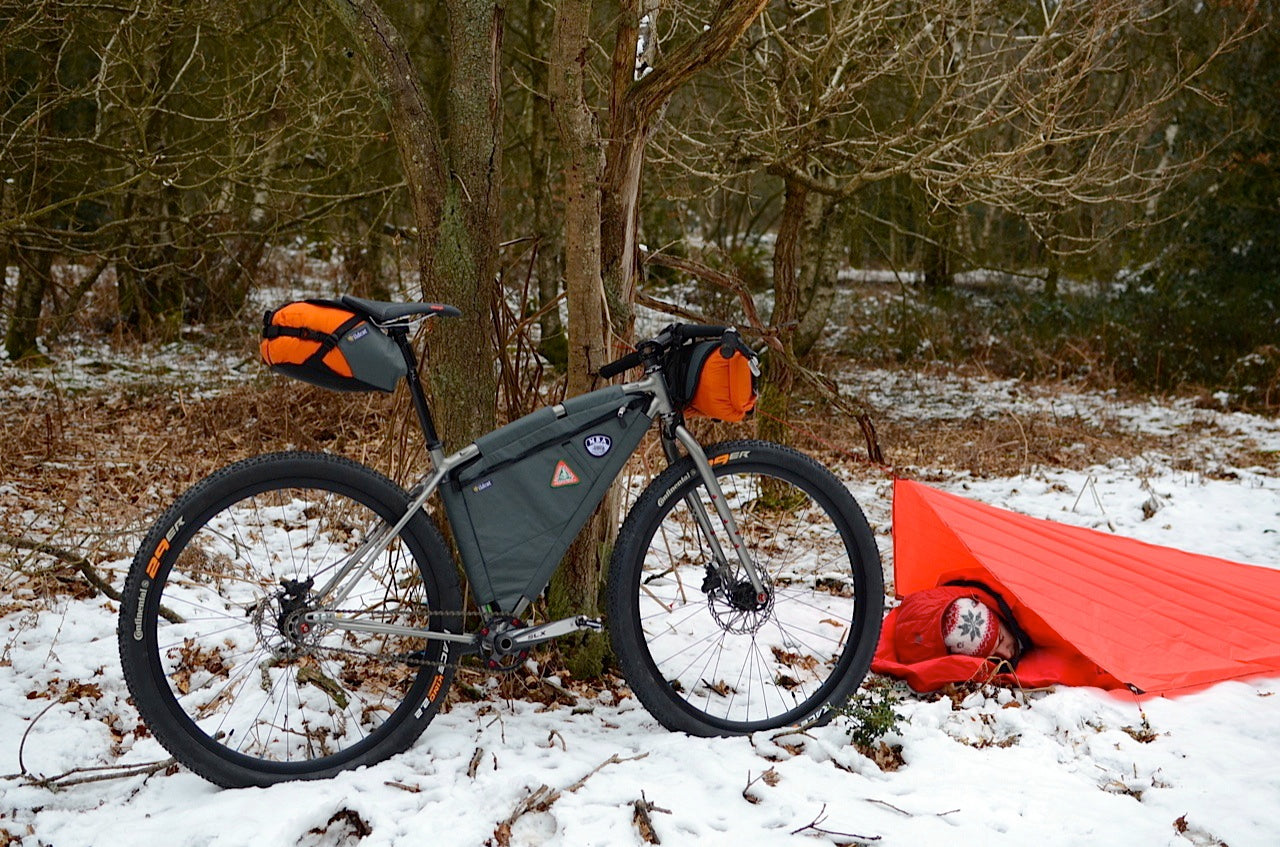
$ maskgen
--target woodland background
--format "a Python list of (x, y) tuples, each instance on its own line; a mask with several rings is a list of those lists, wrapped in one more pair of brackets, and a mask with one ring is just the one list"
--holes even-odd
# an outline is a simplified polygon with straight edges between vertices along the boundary
[[(438, 419), (451, 448), (553, 397), (594, 387), (594, 369), (627, 348), (643, 310), (740, 325), (767, 355), (759, 429), (767, 437), (795, 439), (788, 422), (813, 412), (850, 445), (864, 441), (852, 417), (866, 405), (831, 394), (831, 362), (975, 365), (997, 376), (1083, 380), (1096, 388), (1201, 393), (1207, 403), (1274, 412), (1280, 405), (1280, 42), (1273, 0), (665, 0), (445, 0), (439, 3), (0, 0), (0, 299), (4, 368), (38, 373), (87, 338), (127, 347), (177, 340), (252, 350), (263, 299), (337, 292), (452, 302), (466, 313), (420, 339)], [(406, 409), (403, 397), (361, 400), (246, 386), (239, 396), (193, 405), (143, 393), (75, 396), (52, 389), (6, 411), (6, 478), (17, 486), (7, 539), (85, 565), (119, 540), (94, 521), (130, 526), (216, 462), (285, 443), (348, 450), (403, 475), (414, 453), (403, 425), (380, 426)], [(48, 462), (96, 450), (138, 424), (150, 459), (126, 456), (133, 482), (45, 469)], [(589, 532), (559, 588), (580, 611), (596, 591), (606, 519)], [(315, 266), (327, 267), (326, 292), (308, 290)]]

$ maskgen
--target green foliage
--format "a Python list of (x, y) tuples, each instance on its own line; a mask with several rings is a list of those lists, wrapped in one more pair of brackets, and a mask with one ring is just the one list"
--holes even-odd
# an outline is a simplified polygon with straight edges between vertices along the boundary
[(1104, 387), (1123, 383), (1154, 392), (1197, 388), (1226, 393), (1234, 405), (1261, 408), (1280, 407), (1280, 349), (1280, 268), (1262, 271), (1280, 252), (1273, 247), (1266, 258), (1246, 250), (1236, 254), (1241, 261), (1206, 270), (1162, 266), (1109, 286), (1075, 286), (1054, 299), (1021, 282), (1006, 282), (980, 291), (962, 288), (916, 293), (867, 303), (860, 328), (843, 350), (856, 356), (911, 364), (930, 361), (975, 362), (1000, 375), (1013, 377), (1086, 379)]
[(852, 744), (861, 751), (873, 750), (884, 736), (897, 731), (899, 724), (905, 717), (894, 708), (903, 699), (896, 686), (891, 680), (871, 676), (864, 684), (837, 712), (846, 721), (846, 731)]

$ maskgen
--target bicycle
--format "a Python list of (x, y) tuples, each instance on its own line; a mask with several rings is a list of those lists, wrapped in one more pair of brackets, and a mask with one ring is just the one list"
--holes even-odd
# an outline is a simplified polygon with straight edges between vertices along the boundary
[[(826, 722), (865, 677), (879, 633), (884, 579), (871, 530), (852, 494), (824, 466), (795, 450), (760, 440), (732, 440), (703, 447), (685, 426), (686, 393), (677, 383), (693, 349), (748, 350), (731, 328), (674, 324), (598, 372), (605, 380), (643, 366), (639, 380), (597, 390), (529, 414), (446, 456), (425, 398), (408, 332), (420, 319), (459, 312), (441, 304), (376, 302), (346, 295), (339, 303), (395, 343), (432, 466), (409, 491), (359, 463), (323, 453), (281, 452), (239, 461), (194, 484), (154, 524), (133, 560), (123, 592), (118, 633), (123, 671), (135, 704), (150, 731), (181, 763), (210, 781), (228, 788), (330, 776), (405, 751), (439, 712), (462, 658), (473, 656), (495, 673), (520, 666), (531, 647), (571, 633), (601, 630), (603, 621), (582, 616), (534, 624), (524, 620), (568, 546), (655, 421), (668, 465), (641, 493), (622, 523), (608, 568), (606, 619), (617, 666), (639, 701), (666, 728), (707, 737)], [(465, 614), (455, 560), (424, 505), (439, 493), (477, 609)]]

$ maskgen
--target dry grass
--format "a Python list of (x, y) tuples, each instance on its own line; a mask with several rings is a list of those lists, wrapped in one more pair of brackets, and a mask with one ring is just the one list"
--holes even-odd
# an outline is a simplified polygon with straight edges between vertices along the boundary
[[(1053, 416), (1047, 414), (982, 416), (974, 415), (963, 419), (921, 421), (895, 415), (891, 411), (873, 409), (868, 411), (887, 465), (901, 471), (914, 467), (938, 468), (982, 477), (1018, 475), (1040, 465), (1079, 469), (1115, 458), (1136, 456), (1162, 443), (1158, 438), (1106, 422)], [(791, 444), (824, 460), (827, 464), (848, 469), (870, 465), (866, 437), (854, 420), (827, 404), (816, 403), (794, 419)]]
[[(0, 476), (9, 486), (0, 515), (0, 532), (61, 538), (68, 547), (82, 547), (88, 539), (96, 559), (129, 555), (120, 535), (135, 533), (186, 488), (211, 471), (234, 460), (278, 449), (324, 450), (375, 466), (405, 484), (424, 467), (420, 436), (403, 388), (396, 395), (337, 394), (279, 378), (265, 377), (206, 399), (187, 399), (181, 394), (137, 394), (108, 389), (31, 401), (0, 398)], [(1169, 446), (1168, 440), (1140, 432), (1114, 421), (1040, 414), (977, 414), (961, 420), (916, 421), (883, 409), (869, 409), (886, 461), (896, 468), (927, 467), (987, 476), (1017, 475), (1041, 464), (1076, 469)], [(792, 443), (829, 464), (851, 470), (868, 465), (866, 440), (855, 420), (817, 398), (807, 398), (789, 430)], [(749, 437), (750, 428), (697, 422), (698, 434), (711, 439)], [(1238, 464), (1269, 464), (1267, 457), (1243, 453)], [(662, 462), (656, 452), (644, 458), (652, 471)]]
[[(117, 389), (28, 400), (0, 399), (0, 480), (6, 481), (0, 515), (0, 534), (44, 542), (84, 556), (96, 566), (128, 560), (145, 529), (182, 491), (217, 468), (239, 459), (278, 449), (321, 450), (344, 455), (402, 477), (411, 461), (421, 462), (420, 438), (405, 423), (414, 426), (407, 400), (398, 395), (340, 395), (281, 379), (265, 378), (207, 399), (189, 399), (180, 392), (133, 394)], [(42, 593), (66, 581), (74, 569), (48, 555), (14, 549), (0, 568), (0, 590), (24, 583)], [(104, 570), (103, 578), (118, 586), (123, 580), (122, 564)]]

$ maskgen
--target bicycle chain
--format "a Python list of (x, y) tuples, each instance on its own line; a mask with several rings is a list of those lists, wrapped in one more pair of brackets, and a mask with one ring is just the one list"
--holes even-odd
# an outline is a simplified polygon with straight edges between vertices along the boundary
[[(353, 647), (333, 647), (322, 645), (312, 645), (300, 646), (300, 651), (321, 651), (360, 656), (390, 663), (401, 663), (413, 668), (437, 668), (441, 670), (457, 670), (462, 668), (462, 660), (473, 655), (484, 655), (484, 650), (480, 648), (480, 641), (476, 640), (474, 650), (468, 650), (453, 661), (430, 661), (419, 657), (420, 650), (414, 650), (407, 653), (373, 653), (369, 650), (358, 650)], [(467, 617), (473, 617), (485, 622), (483, 615), (475, 612), (468, 612), (439, 610), (439, 612), (428, 612), (428, 618), (461, 618), (465, 628)], [(388, 612), (372, 612), (368, 609), (324, 609), (328, 613), (349, 615), (366, 618), (380, 614), (387, 617), (398, 613)], [(487, 660), (484, 669), (491, 673), (508, 673), (521, 665), (490, 664)], [(448, 644), (465, 647), (469, 646), (455, 641)], [(492, 615), (490, 621), (503, 615)], [(323, 627), (324, 623), (311, 625)], [(430, 637), (423, 640), (430, 641)]]
[[(461, 661), (473, 653), (465, 652), (454, 662), (429, 661), (417, 655), (420, 651), (393, 653), (381, 653), (347, 647), (300, 643), (290, 640), (292, 655), (309, 655), (319, 652), (336, 653), (371, 658), (390, 663), (402, 663), (412, 667), (435, 667), (441, 670), (461, 668)], [(325, 609), (328, 613), (367, 617), (375, 615), (391, 616), (399, 613), (359, 610)], [(428, 617), (460, 617), (464, 621), (469, 616), (479, 617), (478, 613), (459, 610), (427, 611)], [(259, 640), (264, 642), (260, 617), (255, 623), (255, 628), (258, 632)], [(325, 623), (312, 626), (323, 627)], [(281, 636), (288, 638), (282, 631)]]

